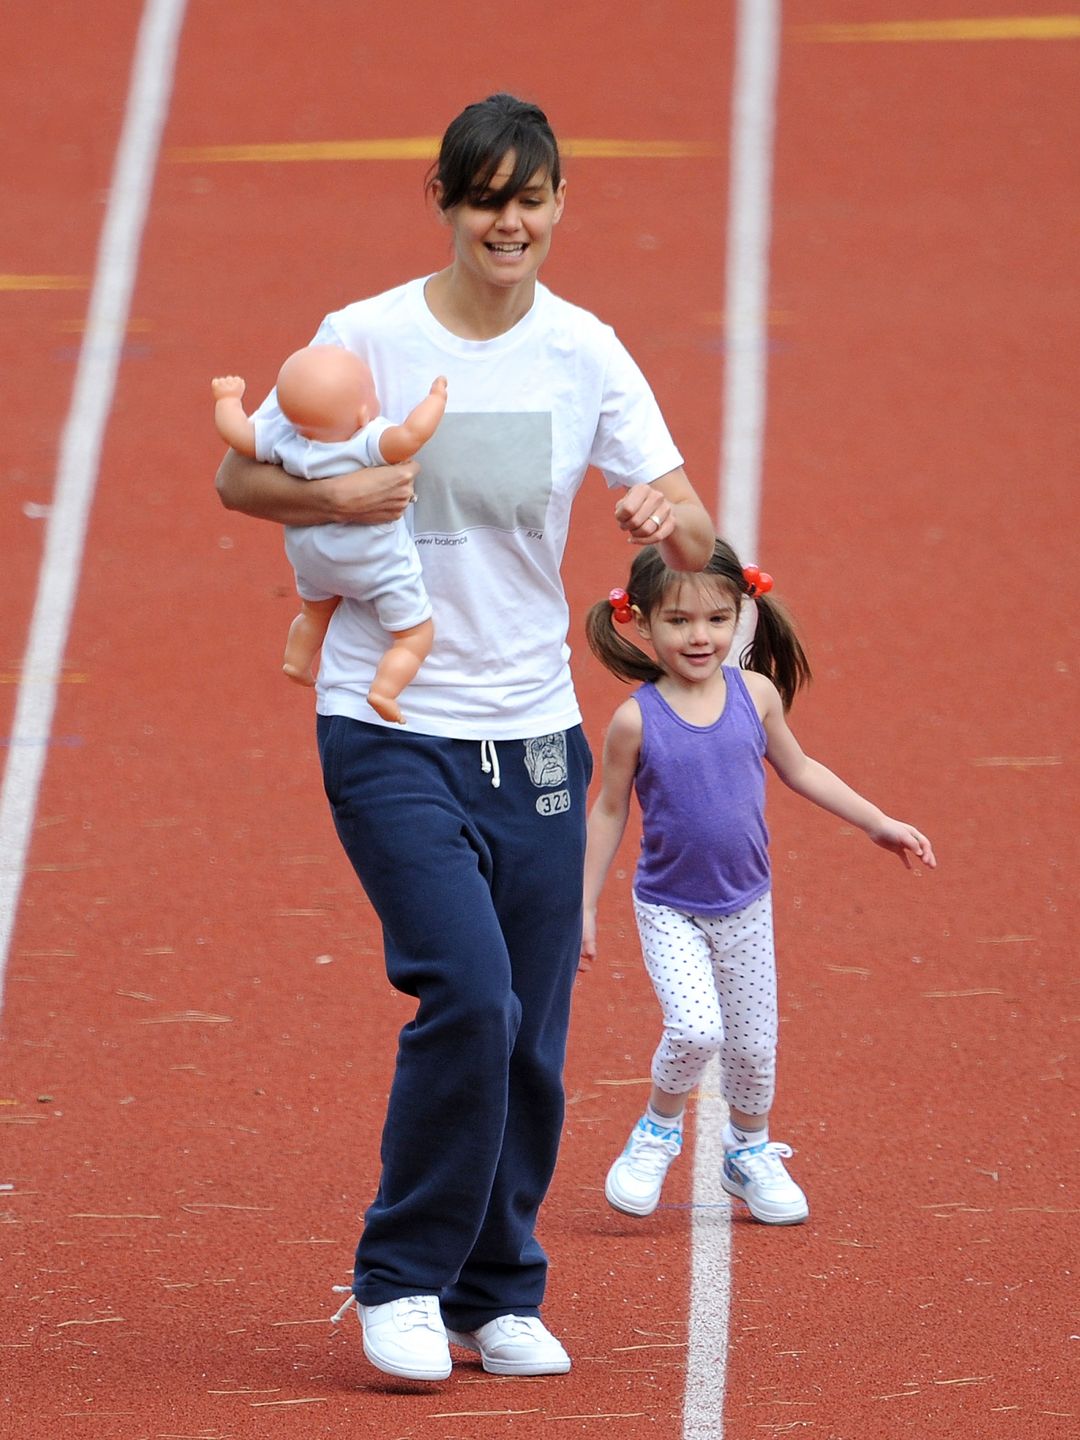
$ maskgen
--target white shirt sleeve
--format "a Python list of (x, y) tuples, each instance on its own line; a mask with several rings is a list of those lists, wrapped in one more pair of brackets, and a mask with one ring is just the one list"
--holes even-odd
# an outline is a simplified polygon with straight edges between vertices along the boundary
[(682, 465), (683, 459), (673, 441), (654, 395), (639, 367), (612, 331), (605, 373), (600, 414), (590, 454), (590, 463), (602, 471), (610, 488), (652, 482)]

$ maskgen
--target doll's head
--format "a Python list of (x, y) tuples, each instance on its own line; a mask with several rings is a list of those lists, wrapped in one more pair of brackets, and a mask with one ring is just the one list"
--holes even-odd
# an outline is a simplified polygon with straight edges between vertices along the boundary
[(306, 347), (291, 354), (282, 365), (277, 378), (277, 397), (282, 412), (298, 432), (309, 439), (322, 442), (345, 441), (379, 415), (379, 403), (370, 369), (357, 355), (336, 345), (320, 344)]

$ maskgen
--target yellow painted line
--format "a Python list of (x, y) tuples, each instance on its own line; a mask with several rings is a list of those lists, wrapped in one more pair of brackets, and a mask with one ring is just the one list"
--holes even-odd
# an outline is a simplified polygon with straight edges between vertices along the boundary
[[(54, 683), (51, 677), (44, 675), (36, 676), (19, 672), (0, 672), (0, 685), (17, 684)], [(68, 673), (56, 677), (56, 683), (83, 684), (88, 682), (89, 678), (88, 674), (80, 673)]]
[(1024, 40), (1055, 40), (1080, 38), (1080, 15), (1062, 14), (1038, 17), (998, 17), (978, 19), (926, 20), (811, 25), (790, 27), (787, 32), (793, 39), (824, 43), (883, 42)]
[(88, 277), (80, 276), (37, 274), (0, 274), (0, 291), (55, 290), (69, 290), (86, 289), (89, 285)]
[(655, 140), (577, 139), (562, 143), (561, 148), (566, 155), (575, 158), (660, 158), (699, 158), (720, 154), (720, 145), (709, 141)]
[[(169, 161), (180, 163), (217, 163), (434, 160), (440, 144), (438, 137), (414, 137), (410, 138), (204, 146), (173, 148), (165, 153)], [(563, 153), (569, 157), (594, 159), (645, 158), (649, 159), (700, 158), (721, 153), (718, 143), (704, 141), (622, 140), (602, 138), (571, 140), (562, 144)]]
[(316, 161), (341, 160), (388, 160), (433, 159), (440, 143), (437, 138), (416, 137), (411, 139), (273, 143), (269, 144), (223, 145), (175, 148), (166, 152), (166, 159), (176, 162), (207, 162), (211, 163)]

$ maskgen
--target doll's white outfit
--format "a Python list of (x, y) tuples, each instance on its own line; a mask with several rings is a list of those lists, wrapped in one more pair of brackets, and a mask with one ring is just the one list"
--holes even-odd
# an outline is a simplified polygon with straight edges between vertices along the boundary
[[(318, 601), (341, 595), (373, 607), (379, 625), (388, 633), (409, 629), (431, 617), (432, 610), (407, 516), (395, 522), (376, 525), (335, 524), (285, 528), (285, 549), (296, 576), (297, 593), (305, 600)], [(288, 473), (303, 479), (318, 479), (386, 463), (377, 442), (393, 422), (381, 415), (344, 442), (320, 442), (307, 439), (291, 429), (279, 428), (271, 441), (266, 426), (255, 424), (257, 459), (281, 465)]]

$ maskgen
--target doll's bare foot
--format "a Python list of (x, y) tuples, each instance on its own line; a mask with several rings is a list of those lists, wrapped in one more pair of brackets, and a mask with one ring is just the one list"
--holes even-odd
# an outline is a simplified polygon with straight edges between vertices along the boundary
[(315, 676), (310, 666), (305, 669), (286, 660), (282, 667), (284, 674), (294, 682), (309, 688), (315, 686)]
[(373, 689), (368, 692), (367, 698), (368, 702), (372, 707), (383, 719), (392, 723), (405, 724), (405, 718), (395, 697), (383, 695)]

